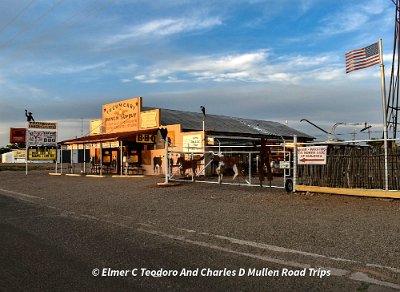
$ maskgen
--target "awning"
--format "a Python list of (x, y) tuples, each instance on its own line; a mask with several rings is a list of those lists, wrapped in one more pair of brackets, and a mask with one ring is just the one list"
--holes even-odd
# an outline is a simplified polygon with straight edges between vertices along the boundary
[(136, 135), (141, 134), (153, 134), (151, 135), (157, 134), (158, 128), (156, 129), (140, 130), (136, 131), (122, 132), (105, 134), (101, 134), (86, 136), (68, 140), (61, 141), (60, 144), (64, 145), (77, 144), (97, 143), (101, 142), (124, 141), (129, 141), (133, 142), (136, 141)]

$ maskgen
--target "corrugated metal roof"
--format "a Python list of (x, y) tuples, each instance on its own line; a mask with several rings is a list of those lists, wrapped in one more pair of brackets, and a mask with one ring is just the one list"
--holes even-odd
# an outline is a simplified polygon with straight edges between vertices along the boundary
[[(314, 139), (316, 138), (280, 123), (271, 121), (246, 119), (219, 115), (211, 115), (207, 114), (205, 121), (205, 131), (217, 133), (248, 134), (256, 136), (275, 136), (292, 137), (296, 134), (299, 138)], [(160, 109), (160, 116), (161, 124), (164, 125), (181, 124), (182, 128), (182, 131), (201, 131), (202, 129), (203, 114), (194, 112), (182, 111), (166, 109)]]

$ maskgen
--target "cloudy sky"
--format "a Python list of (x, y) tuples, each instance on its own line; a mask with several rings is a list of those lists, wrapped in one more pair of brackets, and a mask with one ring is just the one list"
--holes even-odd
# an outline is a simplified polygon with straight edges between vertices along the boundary
[[(128, 98), (142, 96), (144, 106), (199, 111), (202, 104), (208, 113), (278, 121), (326, 140), (324, 133), (299, 120), (305, 118), (328, 130), (337, 122), (372, 124), (372, 137), (380, 137), (382, 132), (382, 116), (379, 65), (345, 75), (344, 55), (347, 51), (367, 46), (382, 38), (387, 80), (390, 74), (395, 8), (391, 0), (178, 0), (17, 0), (2, 0), (0, 4), (0, 146), (8, 144), (10, 127), (26, 127), (24, 109), (31, 111), (37, 121), (58, 121), (60, 128), (59, 139), (66, 139), (88, 133), (88, 120), (101, 117), (101, 105)], [(356, 131), (358, 139), (365, 139), (368, 135), (358, 133), (362, 126), (349, 125), (338, 127), (337, 133), (345, 135)]]

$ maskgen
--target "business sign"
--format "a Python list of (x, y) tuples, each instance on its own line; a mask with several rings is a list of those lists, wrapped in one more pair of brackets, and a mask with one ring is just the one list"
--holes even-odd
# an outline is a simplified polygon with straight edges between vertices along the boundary
[(26, 129), (24, 128), (10, 128), (10, 143), (25, 143), (26, 141)]
[(28, 128), (35, 129), (45, 129), (56, 130), (57, 128), (57, 123), (51, 122), (29, 122), (28, 124)]
[(152, 134), (137, 134), (136, 138), (136, 142), (139, 143), (145, 143), (154, 144), (156, 141), (156, 135)]
[(299, 147), (298, 150), (298, 164), (301, 165), (311, 164), (316, 165), (325, 165), (326, 163), (327, 151), (327, 146), (310, 146), (308, 147)]
[(18, 150), (13, 150), (14, 155), (14, 159), (25, 159), (26, 157), (26, 151), (25, 149), (21, 150), (23, 149), (16, 149)]
[(133, 131), (137, 131), (139, 128), (139, 117), (141, 109), (141, 97), (138, 97), (114, 103), (106, 104), (102, 106), (102, 114), (103, 130), (105, 134), (110, 133), (124, 132)]
[(202, 144), (202, 135), (200, 134), (197, 134), (193, 135), (187, 135), (183, 136), (183, 148), (185, 152), (201, 152), (203, 151)]
[(40, 145), (45, 146), (49, 146), (56, 145), (57, 133), (53, 131), (42, 131), (28, 130), (27, 133), (26, 137), (26, 141), (27, 145), (31, 146), (36, 145), (36, 146)]
[(40, 160), (42, 161), (47, 160), (56, 160), (57, 158), (57, 150), (56, 148), (38, 147), (30, 147), (28, 150), (28, 160)]
[(159, 110), (148, 110), (150, 111), (145, 111), (140, 113), (140, 129), (144, 129), (155, 128), (159, 127)]
[(101, 134), (102, 132), (102, 119), (95, 119), (90, 121), (90, 135), (94, 135)]

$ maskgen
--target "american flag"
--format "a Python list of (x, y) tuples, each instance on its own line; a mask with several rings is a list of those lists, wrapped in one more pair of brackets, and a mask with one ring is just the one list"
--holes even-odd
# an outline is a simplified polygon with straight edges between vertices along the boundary
[(380, 59), (379, 48), (378, 42), (363, 48), (350, 51), (345, 55), (346, 61), (346, 73), (350, 73), (350, 72), (362, 69), (367, 68), (380, 63)]

